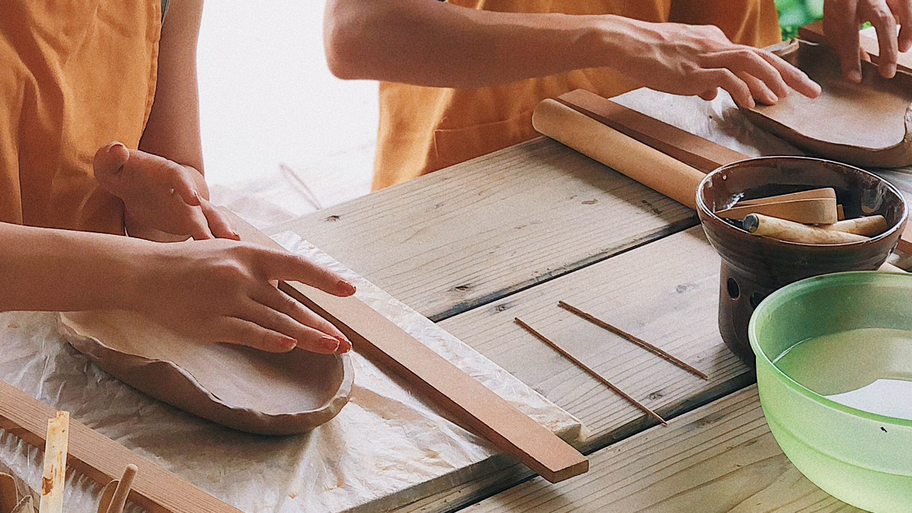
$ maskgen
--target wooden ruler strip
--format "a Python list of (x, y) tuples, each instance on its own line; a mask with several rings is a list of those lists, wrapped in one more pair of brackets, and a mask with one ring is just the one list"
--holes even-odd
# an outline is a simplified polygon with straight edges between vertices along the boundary
[[(557, 97), (559, 102), (628, 136), (699, 170), (708, 172), (718, 167), (748, 158), (748, 156), (623, 106), (585, 90), (578, 89)], [(896, 249), (908, 254), (912, 254), (912, 223), (907, 223)], [(804, 28), (807, 35), (813, 34), (812, 25)], [(911, 61), (912, 55), (907, 55)]]
[[(799, 28), (799, 37), (808, 41), (819, 44), (828, 45), (827, 39), (824, 33), (822, 20)], [(860, 46), (871, 57), (871, 61), (876, 64), (879, 59), (879, 46), (877, 40), (862, 34), (860, 40)], [(898, 53), (897, 69), (908, 73), (912, 73), (912, 52)]]
[[(550, 482), (558, 482), (586, 472), (589, 465), (588, 459), (553, 433), (518, 410), (498, 395), (420, 342), (383, 316), (356, 298), (340, 298), (300, 283), (280, 283), (281, 289), (321, 316), (331, 322), (351, 340), (356, 351), (406, 380), (417, 391), (451, 414), (466, 427), (490, 441), (502, 451), (514, 456)], [(237, 217), (235, 222), (243, 240), (278, 249), (283, 248), (268, 237)]]
[[(237, 509), (228, 505), (170, 472), (77, 421), (71, 420), (69, 427), (68, 453), (67, 464), (103, 486), (113, 479), (117, 479), (128, 464), (135, 464), (138, 470), (129, 499), (154, 513), (242, 513)], [(7, 383), (0, 381), (0, 427), (33, 446), (44, 448), (47, 420), (56, 416), (56, 410)]]

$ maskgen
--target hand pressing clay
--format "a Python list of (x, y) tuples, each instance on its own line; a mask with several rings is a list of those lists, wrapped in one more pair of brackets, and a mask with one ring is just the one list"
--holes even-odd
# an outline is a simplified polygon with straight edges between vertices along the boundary
[(753, 123), (770, 132), (815, 155), (863, 167), (901, 167), (912, 164), (912, 75), (899, 71), (893, 79), (882, 79), (873, 63), (863, 62), (863, 80), (860, 85), (843, 80), (838, 59), (831, 49), (811, 43), (792, 43), (776, 53), (805, 72), (823, 88), (819, 98), (811, 99), (793, 91), (773, 106), (760, 105), (744, 112)]
[(59, 324), (72, 346), (95, 361), (102, 369), (137, 389), (178, 408), (223, 425), (252, 433), (282, 435), (306, 432), (332, 419), (348, 401), (352, 389), (353, 373), (349, 354), (326, 355), (295, 349), (287, 353), (268, 353), (237, 345), (196, 343), (185, 339), (135, 313), (120, 311), (93, 311), (60, 314)]

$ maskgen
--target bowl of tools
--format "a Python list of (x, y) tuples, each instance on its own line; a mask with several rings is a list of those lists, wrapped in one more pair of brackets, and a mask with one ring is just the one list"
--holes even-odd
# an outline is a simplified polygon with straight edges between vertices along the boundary
[(909, 312), (912, 301), (912, 275), (869, 271), (827, 274), (795, 282), (774, 292), (759, 305), (749, 323), (749, 337), (756, 359), (758, 389), (765, 418), (779, 446), (792, 463), (814, 484), (845, 503), (876, 513), (908, 512), (912, 506), (912, 316)]
[(842, 271), (874, 270), (881, 266), (897, 244), (907, 219), (907, 207), (902, 195), (892, 184), (873, 174), (849, 165), (808, 157), (762, 157), (741, 161), (721, 167), (706, 176), (697, 190), (698, 213), (708, 240), (721, 256), (719, 311), (719, 327), (725, 345), (751, 367), (755, 364), (748, 336), (748, 323), (754, 311), (767, 296), (785, 285), (809, 277)]

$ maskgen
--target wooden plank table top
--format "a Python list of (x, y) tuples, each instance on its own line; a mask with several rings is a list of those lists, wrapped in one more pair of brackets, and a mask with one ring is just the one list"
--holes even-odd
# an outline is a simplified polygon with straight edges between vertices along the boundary
[[(591, 473), (557, 486), (548, 485), (506, 458), (495, 458), (476, 479), (398, 509), (411, 512), (455, 511), (470, 505), (477, 511), (522, 510), (545, 511), (610, 510), (691, 511), (703, 496), (721, 502), (718, 511), (852, 510), (809, 484), (782, 455), (765, 426), (755, 393), (748, 388), (754, 377), (722, 344), (717, 325), (719, 258), (705, 240), (690, 210), (551, 140), (539, 138), (271, 229), (270, 234), (291, 229), (440, 325), (580, 419), (589, 431), (582, 448), (594, 458)], [(662, 94), (641, 90), (641, 105), (655, 100), (654, 115), (672, 123), (702, 115), (722, 127), (718, 142), (743, 152), (757, 134), (741, 126), (736, 110), (720, 116), (713, 105), (698, 113)], [(662, 427), (512, 322), (518, 316), (666, 419), (673, 419), (669, 427)], [(562, 299), (666, 350), (709, 375), (701, 379), (557, 307)], [(893, 171), (901, 190), (912, 191), (912, 179)], [(680, 462), (675, 466), (637, 464), (650, 458)], [(732, 496), (727, 489), (757, 480)], [(692, 450), (699, 435), (703, 451)], [(662, 440), (654, 449), (643, 441)]]

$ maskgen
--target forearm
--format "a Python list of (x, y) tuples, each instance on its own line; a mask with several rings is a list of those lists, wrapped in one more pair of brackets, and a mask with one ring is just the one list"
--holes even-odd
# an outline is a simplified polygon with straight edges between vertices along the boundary
[(93, 309), (129, 309), (137, 293), (138, 265), (150, 257), (152, 243), (119, 236), (31, 227), (0, 223), (0, 311), (23, 310), (46, 311), (67, 311)]
[(172, 0), (163, 25), (159, 49), (157, 83), (153, 106), (138, 149), (196, 169), (200, 175), (197, 184), (200, 194), (208, 198), (208, 190), (202, 176), (204, 172), (201, 144), (196, 56), (198, 36), (202, 12), (202, 0)]
[(480, 87), (585, 68), (619, 66), (634, 27), (629, 20), (614, 16), (578, 16), (555, 14), (503, 13), (476, 10), (428, 0), (328, 0), (325, 18), (324, 35), (328, 62), (333, 73), (342, 78), (383, 80), (430, 86), (463, 88)]

